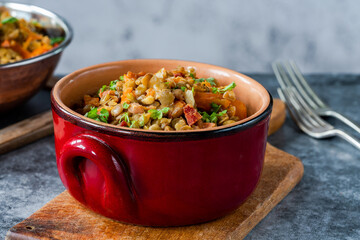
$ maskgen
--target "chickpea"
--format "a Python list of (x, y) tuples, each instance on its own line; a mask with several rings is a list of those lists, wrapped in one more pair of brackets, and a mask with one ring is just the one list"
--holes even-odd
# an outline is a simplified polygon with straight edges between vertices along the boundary
[(221, 125), (226, 125), (231, 124), (236, 122), (233, 120), (228, 120), (222, 123), (224, 124)]
[(145, 105), (150, 105), (154, 103), (155, 99), (153, 96), (150, 95), (141, 100), (141, 103)]
[(158, 124), (154, 124), (150, 126), (149, 129), (150, 130), (162, 130), (162, 129)]

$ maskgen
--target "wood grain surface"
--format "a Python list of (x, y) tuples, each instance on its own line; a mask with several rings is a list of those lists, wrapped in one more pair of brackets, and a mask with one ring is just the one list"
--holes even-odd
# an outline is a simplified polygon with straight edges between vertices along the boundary
[(9, 126), (5, 128), (0, 130), (0, 154), (10, 151), (27, 144), (32, 142), (36, 140), (49, 135), (53, 133), (53, 128), (52, 115), (51, 111), (48, 111), (32, 117)]
[(271, 118), (268, 131), (268, 135), (270, 135), (277, 131), (284, 123), (286, 118), (286, 110), (285, 103), (281, 100), (276, 98), (274, 99), (273, 100), (273, 108), (271, 116)]
[[(268, 144), (267, 145), (264, 166), (258, 186), (249, 198), (236, 210), (230, 214), (217, 220), (202, 224), (183, 227), (159, 228), (146, 227), (130, 225), (118, 222), (101, 216), (87, 209), (71, 197), (67, 191), (65, 191), (56, 197), (31, 216), (9, 230), (6, 236), (7, 240), (18, 239), (124, 239), (128, 240), (133, 239), (139, 240), (148, 239), (242, 239), (290, 192), (303, 176), (303, 165), (299, 159)], [(278, 106), (283, 103), (274, 103), (274, 108), (273, 115), (270, 121), (270, 129), (278, 130), (283, 123), (282, 117), (277, 117), (284, 114), (285, 109), (277, 111)]]

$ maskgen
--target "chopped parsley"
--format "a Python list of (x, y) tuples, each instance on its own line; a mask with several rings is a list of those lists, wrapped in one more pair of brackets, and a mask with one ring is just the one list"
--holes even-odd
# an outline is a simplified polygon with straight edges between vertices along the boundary
[(189, 73), (189, 76), (193, 78), (194, 79), (195, 79), (195, 75), (193, 73)]
[(214, 88), (213, 86), (211, 91), (214, 93), (225, 93), (226, 91), (233, 90), (236, 86), (235, 82), (232, 82), (232, 83), (228, 85), (223, 88), (220, 89), (215, 87)]
[(212, 87), (212, 92), (215, 93), (219, 93), (219, 89), (215, 87)]
[(131, 120), (131, 123), (129, 127), (130, 128), (137, 128), (138, 126), (137, 121), (133, 120), (132, 122)]
[(195, 83), (204, 82), (205, 82), (205, 81), (210, 83), (212, 87), (213, 86), (217, 86), (216, 85), (215, 79), (211, 77), (211, 78), (204, 79), (206, 78), (204, 78), (194, 79)]
[(212, 112), (210, 116), (208, 113), (204, 112), (200, 113), (202, 116), (203, 118), (201, 119), (205, 122), (217, 123), (218, 119), (218, 117), (222, 116), (223, 115), (228, 111), (226, 110), (223, 111), (219, 113), (213, 112)]
[(140, 116), (139, 121), (139, 126), (142, 127), (145, 125), (145, 119), (144, 114)]
[(107, 110), (104, 108), (101, 109), (99, 113), (98, 109), (93, 107), (90, 111), (85, 114), (85, 117), (87, 117), (95, 120), (98, 121), (106, 123), (108, 122), (109, 114), (108, 110)]
[(169, 107), (165, 107), (165, 108), (159, 110), (153, 109), (148, 110), (148, 113), (150, 113), (150, 117), (153, 119), (160, 119), (164, 116), (162, 115), (165, 114), (169, 111)]
[(218, 105), (214, 103), (211, 103), (211, 112), (213, 112), (217, 113), (219, 110), (221, 106), (222, 105)]
[(115, 81), (111, 81), (109, 85), (110, 90), (114, 90), (115, 92), (116, 88), (116, 83), (119, 81), (117, 80), (113, 80)]
[(130, 123), (130, 119), (128, 113), (129, 112), (126, 112), (122, 114), (119, 120), (119, 122), (125, 121), (126, 123)]
[(122, 81), (124, 81), (124, 76), (122, 75), (118, 78)]
[(184, 93), (186, 91), (186, 87), (182, 86), (181, 89)]
[(108, 85), (103, 85), (100, 90), (100, 92), (104, 92), (107, 86)]
[(124, 102), (123, 105), (123, 109), (128, 109), (129, 108), (129, 104), (126, 102)]
[(221, 105), (218, 105), (214, 103), (211, 103), (211, 111), (212, 113), (210, 115), (206, 112), (200, 112), (203, 118), (201, 119), (205, 122), (217, 123), (219, 117), (223, 115), (228, 111), (226, 110), (225, 110), (221, 112), (218, 113), (218, 112), (220, 109)]
[(220, 89), (220, 92), (224, 93), (226, 91), (233, 90), (236, 86), (235, 82), (232, 82), (232, 83), (228, 85), (222, 89)]
[(64, 39), (64, 37), (56, 37), (54, 38), (50, 38), (50, 44), (53, 45), (57, 43), (59, 43), (63, 41)]
[(17, 22), (19, 20), (17, 18), (13, 17), (9, 17), (4, 19), (1, 21), (2, 24), (13, 23)]

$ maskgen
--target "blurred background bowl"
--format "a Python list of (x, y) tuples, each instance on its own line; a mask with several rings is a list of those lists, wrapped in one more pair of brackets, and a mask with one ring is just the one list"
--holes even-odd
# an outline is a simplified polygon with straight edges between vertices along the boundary
[(0, 7), (6, 7), (12, 16), (18, 18), (22, 18), (26, 20), (34, 19), (43, 25), (46, 29), (49, 37), (62, 31), (64, 35), (64, 40), (60, 45), (45, 53), (35, 57), (11, 63), (0, 65), (0, 113), (15, 107), (24, 102), (36, 93), (52, 75), (58, 63), (63, 51), (71, 41), (73, 35), (71, 26), (67, 22), (67, 21), (57, 14), (36, 6), (24, 4), (12, 3), (0, 3)]

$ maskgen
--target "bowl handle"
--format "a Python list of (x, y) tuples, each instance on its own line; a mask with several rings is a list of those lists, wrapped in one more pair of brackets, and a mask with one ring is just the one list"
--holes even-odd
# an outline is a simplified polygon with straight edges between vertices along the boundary
[(79, 134), (68, 140), (63, 146), (58, 163), (59, 169), (62, 173), (64, 183), (68, 188), (69, 192), (80, 202), (91, 207), (91, 202), (87, 203), (82, 188), (79, 176), (78, 159), (81, 158), (86, 158), (93, 162), (98, 168), (103, 176), (105, 184), (105, 187), (103, 196), (99, 196), (103, 209), (111, 215), (114, 214), (132, 214), (135, 209), (135, 198), (132, 189), (129, 172), (124, 162), (113, 149), (102, 140), (92, 135), (84, 134)]

